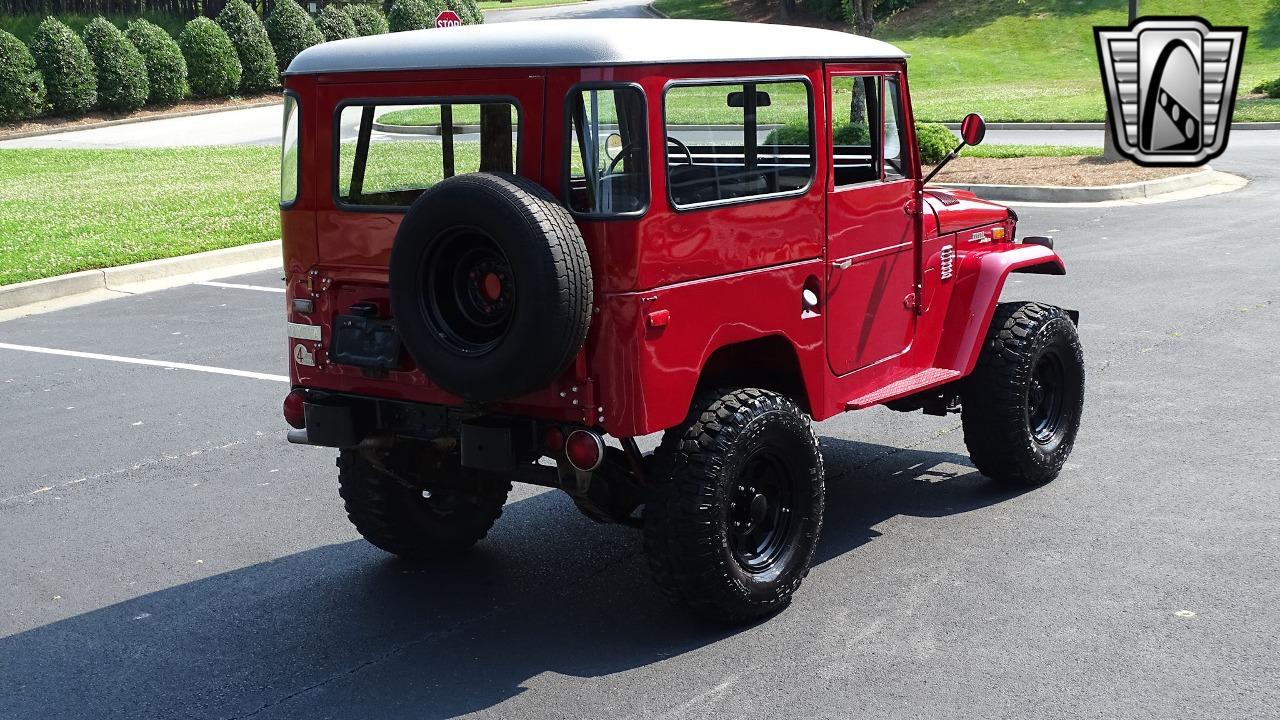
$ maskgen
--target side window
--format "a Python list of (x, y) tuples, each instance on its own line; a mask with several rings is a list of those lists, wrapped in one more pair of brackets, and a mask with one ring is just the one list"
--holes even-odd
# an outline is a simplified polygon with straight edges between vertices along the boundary
[(592, 88), (571, 91), (568, 104), (570, 138), (567, 147), (568, 205), (574, 213), (605, 216), (635, 213), (644, 210), (649, 201), (648, 161), (644, 96), (639, 88), (631, 85), (609, 88)]
[[(443, 179), (459, 174), (482, 171), (515, 172), (520, 124), (517, 107), (509, 103), (478, 103), (422, 104), (404, 102), (392, 104), (360, 104), (344, 106), (336, 117), (337, 159), (336, 193), (340, 204), (397, 208), (405, 208), (427, 189)], [(384, 124), (419, 127), (420, 133), (388, 132), (378, 129)]]
[(297, 201), (299, 173), (299, 106), (295, 95), (286, 93), (284, 97), (284, 110), (282, 140), (281, 167), (280, 204), (287, 207)]
[(667, 180), (671, 200), (677, 208), (724, 201), (802, 193), (813, 177), (812, 105), (808, 83), (792, 80), (743, 82), (739, 84), (677, 85), (667, 90), (664, 102)]
[(884, 105), (884, 141), (883, 145), (884, 173), (885, 180), (896, 180), (910, 177), (910, 170), (906, 161), (905, 142), (906, 137), (905, 128), (900, 120), (902, 116), (902, 100), (898, 80), (892, 77), (884, 79), (884, 96), (887, 101)]
[(831, 126), (834, 184), (839, 187), (881, 180), (891, 181), (909, 177), (910, 171), (906, 164), (905, 140), (907, 136), (900, 120), (902, 116), (902, 102), (897, 79), (869, 76), (838, 76), (832, 78)]

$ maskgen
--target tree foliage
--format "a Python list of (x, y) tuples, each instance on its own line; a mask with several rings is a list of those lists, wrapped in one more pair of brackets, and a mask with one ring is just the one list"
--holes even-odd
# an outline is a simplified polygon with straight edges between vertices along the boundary
[(443, 0), (395, 0), (388, 14), (389, 27), (392, 32), (398, 32), (434, 28), (436, 19), (439, 14), (448, 8)]
[(241, 79), (241, 66), (234, 47), (225, 31), (210, 19), (202, 17), (189, 21), (179, 37), (179, 43), (188, 65), (190, 88), (195, 97), (221, 97), (233, 95), (239, 87)]
[(243, 0), (228, 0), (215, 21), (226, 32), (235, 50), (241, 66), (240, 90), (245, 93), (259, 93), (279, 87), (279, 73), (274, 50), (262, 21), (254, 10)]
[(43, 80), (27, 47), (15, 36), (0, 29), (0, 122), (12, 122), (21, 121), (37, 115), (44, 109), (45, 91)]
[(187, 64), (177, 43), (163, 28), (141, 18), (129, 21), (124, 34), (141, 53), (146, 67), (149, 84), (148, 105), (169, 105), (184, 99), (190, 92), (187, 77)]
[(95, 67), (83, 40), (62, 23), (50, 16), (42, 22), (32, 37), (29, 47), (35, 63), (43, 75), (47, 101), (53, 114), (73, 117), (83, 115), (97, 103), (97, 84)]

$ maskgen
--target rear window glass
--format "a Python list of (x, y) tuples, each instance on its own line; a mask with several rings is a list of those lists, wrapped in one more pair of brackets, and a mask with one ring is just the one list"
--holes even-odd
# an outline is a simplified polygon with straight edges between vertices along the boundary
[(568, 108), (570, 123), (568, 204), (575, 213), (594, 215), (616, 215), (640, 212), (648, 205), (648, 159), (646, 149), (646, 121), (643, 92), (633, 85), (609, 88), (594, 88), (575, 90), (570, 93)]
[(338, 153), (337, 195), (340, 203), (351, 205), (404, 208), (435, 183), (455, 175), (474, 172), (514, 172), (518, 155), (519, 113), (514, 104), (463, 102), (444, 104), (421, 104), (407, 103), (345, 106), (339, 112), (337, 121)]
[(664, 106), (668, 184), (672, 202), (678, 207), (799, 193), (809, 185), (814, 169), (811, 93), (806, 82), (782, 80), (706, 85), (677, 85), (667, 90)]

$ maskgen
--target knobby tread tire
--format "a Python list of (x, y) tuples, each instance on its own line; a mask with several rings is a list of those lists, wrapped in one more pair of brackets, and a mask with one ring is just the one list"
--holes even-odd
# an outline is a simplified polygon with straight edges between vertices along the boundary
[[(501, 513), (512, 484), (508, 481), (486, 474), (472, 473), (460, 480), (437, 484), (427, 480), (426, 489), (432, 489), (432, 500), (438, 503), (448, 501), (448, 512), (433, 511), (421, 491), (405, 484), (376, 467), (357, 451), (342, 450), (336, 461), (339, 472), (339, 489), (349, 520), (366, 540), (380, 549), (408, 560), (420, 561), (443, 558), (463, 552), (485, 537)], [(455, 468), (452, 472), (468, 472)]]
[[(544, 187), (519, 175), (483, 172), (454, 176), (434, 185), (411, 206), (397, 233), (390, 264), (391, 302), (405, 347), (432, 381), (464, 399), (484, 402), (513, 399), (548, 385), (568, 368), (587, 339), (593, 304), (593, 276), (586, 244), (569, 211)], [(460, 225), (484, 230), (500, 245), (511, 263), (518, 298), (510, 334), (485, 356), (462, 357), (449, 350), (432, 330), (419, 307), (422, 291), (421, 260), (441, 233)]]
[[(809, 417), (789, 398), (768, 390), (751, 388), (712, 391), (696, 398), (688, 421), (666, 432), (661, 445), (671, 456), (653, 467), (669, 469), (670, 477), (654, 477), (654, 486), (644, 512), (644, 545), (652, 576), (667, 597), (704, 618), (728, 624), (742, 624), (773, 613), (786, 606), (807, 575), (821, 531), (825, 497), (823, 461)], [(733, 453), (744, 451), (735, 444), (750, 424), (780, 421), (804, 438), (808, 480), (808, 505), (794, 557), (774, 583), (758, 585), (737, 566), (726, 546), (727, 518), (721, 516), (723, 491), (733, 479), (720, 476)]]
[[(1000, 483), (1013, 486), (1037, 486), (1045, 484), (1057, 477), (1073, 447), (1083, 409), (1084, 393), (1084, 370), (1083, 353), (1075, 326), (1065, 311), (1049, 304), (1001, 303), (996, 309), (975, 370), (962, 384), (961, 409), (964, 439), (974, 466), (985, 476)], [(1063, 403), (1068, 414), (1065, 435), (1047, 451), (1034, 439), (1027, 420), (1029, 387), (1037, 358), (1050, 346), (1054, 346), (1067, 365), (1068, 394)]]

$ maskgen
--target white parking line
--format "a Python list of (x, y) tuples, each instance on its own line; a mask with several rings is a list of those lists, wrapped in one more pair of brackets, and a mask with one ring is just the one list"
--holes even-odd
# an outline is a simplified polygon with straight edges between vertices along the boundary
[(225, 375), (287, 383), (290, 379), (286, 376), (177, 362), (120, 356), (6, 343), (0, 343), (0, 349), (114, 362)]
[(244, 284), (220, 282), (214, 281), (204, 281), (196, 284), (207, 286), (232, 289), (237, 289), (261, 291), (265, 292), (284, 293), (287, 291), (282, 288)]

